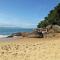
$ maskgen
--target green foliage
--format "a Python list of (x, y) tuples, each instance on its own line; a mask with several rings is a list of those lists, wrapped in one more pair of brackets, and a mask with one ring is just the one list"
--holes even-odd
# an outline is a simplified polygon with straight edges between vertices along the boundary
[(50, 24), (51, 25), (56, 25), (54, 24), (60, 25), (60, 3), (52, 10), (51, 10), (47, 17), (44, 18), (44, 20), (38, 23), (37, 27), (39, 28), (43, 27), (41, 28), (45, 27)]

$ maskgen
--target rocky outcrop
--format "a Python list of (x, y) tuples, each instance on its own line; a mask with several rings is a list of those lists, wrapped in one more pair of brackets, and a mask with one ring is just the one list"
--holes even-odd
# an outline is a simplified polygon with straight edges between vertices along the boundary
[(58, 25), (53, 25), (52, 28), (53, 29), (55, 33), (60, 33), (60, 26)]
[(29, 34), (28, 37), (33, 38), (43, 38), (43, 33), (41, 32), (33, 32)]
[(22, 31), (21, 36), (25, 37), (29, 37), (27, 36), (31, 33), (27, 32), (23, 32)]
[(32, 38), (43, 38), (43, 33), (42, 32), (38, 32), (35, 31), (31, 32), (24, 32), (14, 33), (7, 37), (11, 38), (9, 37), (19, 36)]
[(60, 33), (60, 26), (58, 25), (49, 25), (46, 27), (48, 31), (48, 33), (54, 33), (52, 32), (56, 33)]
[(6, 38), (12, 38), (13, 36), (14, 35), (10, 35)]
[(14, 33), (8, 36), (7, 38), (10, 38), (16, 36), (22, 36), (21, 32), (17, 32), (19, 33)]
[(13, 36), (21, 36), (23, 34), (20, 32), (11, 34)]
[(52, 25), (49, 25), (47, 26), (46, 27), (48, 33), (52, 28)]

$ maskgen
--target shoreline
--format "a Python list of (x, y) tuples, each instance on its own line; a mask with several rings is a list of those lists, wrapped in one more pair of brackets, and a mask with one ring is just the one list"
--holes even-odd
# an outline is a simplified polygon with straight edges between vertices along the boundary
[(10, 35), (0, 35), (0, 38), (6, 38)]

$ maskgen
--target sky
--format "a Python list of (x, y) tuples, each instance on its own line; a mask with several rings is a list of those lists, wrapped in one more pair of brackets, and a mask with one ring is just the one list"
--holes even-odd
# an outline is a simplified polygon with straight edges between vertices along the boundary
[(45, 18), (43, 17), (46, 17), (48, 15), (49, 11), (53, 9), (60, 1), (60, 0), (0, 0), (0, 27), (15, 27), (28, 28), (36, 28), (38, 23), (42, 20)]

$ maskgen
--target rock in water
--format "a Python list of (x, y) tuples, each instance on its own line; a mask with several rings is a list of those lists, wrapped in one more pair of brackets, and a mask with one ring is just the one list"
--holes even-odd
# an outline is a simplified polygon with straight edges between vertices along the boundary
[(17, 32), (19, 33), (14, 33), (11, 35), (16, 36), (21, 36), (21, 32)]

